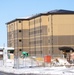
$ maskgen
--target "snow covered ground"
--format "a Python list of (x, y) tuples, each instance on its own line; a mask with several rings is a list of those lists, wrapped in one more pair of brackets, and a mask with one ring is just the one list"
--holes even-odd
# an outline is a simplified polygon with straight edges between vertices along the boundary
[(46, 74), (57, 75), (74, 75), (74, 67), (68, 68), (67, 69), (64, 65), (63, 67), (39, 67), (29, 68), (25, 67), (27, 68), (22, 68), (16, 69), (9, 67), (0, 67), (0, 71), (9, 73), (20, 74), (31, 74), (29, 73), (34, 74), (41, 74), (42, 75), (43, 74), (48, 75)]
[[(39, 61), (39, 63), (35, 61), (36, 60), (33, 60), (28, 58), (23, 61), (27, 63), (24, 63), (24, 65), (22, 63), (23, 63), (22, 58), (20, 63), (23, 65), (21, 66), (23, 66), (25, 67), (21, 67), (17, 69), (18, 68), (12, 68), (13, 64), (14, 65), (12, 60), (7, 60), (5, 64), (6, 65), (0, 65), (0, 71), (9, 73), (20, 74), (38, 74), (41, 75), (39, 74), (43, 75), (41, 74), (46, 75), (50, 75), (48, 74), (55, 75), (74, 75), (74, 66), (70, 66), (70, 65), (66, 60), (58, 59), (59, 61), (59, 63), (56, 63), (55, 61), (55, 65), (51, 65), (50, 67), (50, 65), (47, 67), (38, 67), (39, 64), (41, 63)], [(0, 61), (0, 64), (2, 64), (2, 61)], [(45, 65), (47, 66), (49, 64)], [(32, 67), (28, 67), (31, 66), (32, 65)], [(62, 66), (63, 64), (64, 66)], [(67, 66), (67, 65), (68, 65), (69, 66)], [(36, 66), (36, 65), (37, 65), (37, 66)], [(65, 65), (66, 65), (66, 66), (65, 66)]]

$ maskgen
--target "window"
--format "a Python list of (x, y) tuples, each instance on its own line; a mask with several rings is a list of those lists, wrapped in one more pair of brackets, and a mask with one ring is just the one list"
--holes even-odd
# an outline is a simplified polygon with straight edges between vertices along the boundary
[(19, 30), (19, 32), (22, 32), (22, 30)]
[(42, 21), (41, 17), (40, 19), (40, 23)]
[(50, 39), (48, 39), (48, 43), (50, 44)]
[(29, 43), (30, 46), (31, 42), (31, 40)]
[(48, 16), (48, 20), (49, 22), (49, 18)]
[(19, 20), (19, 23), (21, 23), (21, 20)]
[(34, 44), (36, 44), (36, 41), (34, 41)]
[(49, 42), (50, 44), (50, 39)]
[(42, 33), (42, 30), (40, 30), (40, 33)]
[(19, 51), (22, 51), (22, 49), (19, 49)]
[(22, 42), (21, 38), (20, 40), (19, 38), (19, 42)]
[(30, 25), (34, 25), (34, 20), (32, 21), (30, 21)]
[(41, 21), (41, 17), (40, 19), (36, 19), (35, 22), (36, 23), (40, 23)]
[(42, 40), (40, 40), (40, 43), (42, 43)]

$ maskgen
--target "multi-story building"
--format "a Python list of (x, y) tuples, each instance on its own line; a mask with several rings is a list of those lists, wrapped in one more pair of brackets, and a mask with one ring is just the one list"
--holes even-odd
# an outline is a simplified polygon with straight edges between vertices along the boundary
[(67, 46), (70, 47), (74, 48), (74, 11), (64, 10), (52, 10), (54, 11), (50, 11), (45, 13), (36, 14), (36, 15), (23, 19), (25, 18), (21, 19), (22, 18), (18, 19), (15, 19), (7, 23), (7, 32), (8, 40), (7, 38), (8, 46), (9, 47), (14, 47), (15, 49), (15, 54), (20, 55), (22, 51), (27, 51), (30, 55), (37, 56), (42, 56), (52, 54), (50, 55), (57, 56), (61, 56), (62, 52), (60, 50), (59, 52), (59, 47)]
[(8, 24), (7, 27), (7, 38), (8, 42), (7, 40), (8, 46), (9, 47), (14, 47), (15, 49), (15, 54), (17, 55), (21, 54), (22, 51), (27, 51), (28, 53), (29, 49), (29, 23), (27, 19), (16, 19), (14, 20), (13, 20), (7, 23)]

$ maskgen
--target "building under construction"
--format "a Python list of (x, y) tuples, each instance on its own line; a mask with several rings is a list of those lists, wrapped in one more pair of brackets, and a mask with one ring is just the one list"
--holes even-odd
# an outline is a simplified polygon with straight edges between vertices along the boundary
[(61, 56), (62, 52), (59, 50), (59, 46), (60, 47), (66, 46), (74, 48), (74, 11), (66, 10), (53, 10), (45, 13), (41, 13), (25, 18), (17, 18), (11, 21), (7, 22), (7, 41), (8, 47), (14, 47), (15, 49), (15, 55), (19, 55), (20, 56), (23, 50), (24, 51), (25, 51), (29, 53), (29, 55), (34, 56), (42, 56), (52, 54), (50, 55), (57, 56)]

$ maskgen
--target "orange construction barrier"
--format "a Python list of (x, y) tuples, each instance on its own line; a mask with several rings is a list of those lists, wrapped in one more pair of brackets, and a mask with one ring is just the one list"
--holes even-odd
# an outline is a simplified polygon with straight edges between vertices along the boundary
[(52, 56), (48, 55), (44, 57), (44, 62), (50, 63), (51, 61), (51, 57)]

